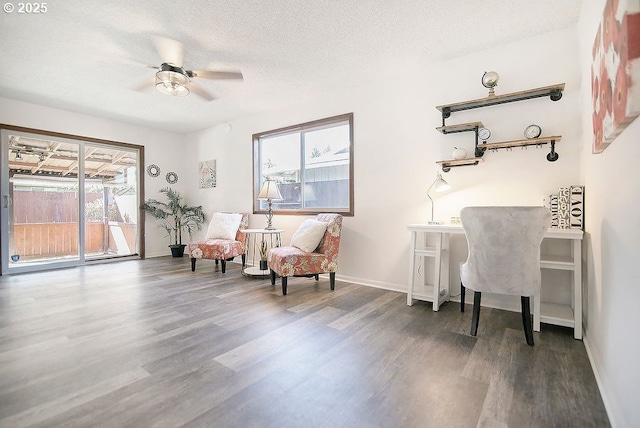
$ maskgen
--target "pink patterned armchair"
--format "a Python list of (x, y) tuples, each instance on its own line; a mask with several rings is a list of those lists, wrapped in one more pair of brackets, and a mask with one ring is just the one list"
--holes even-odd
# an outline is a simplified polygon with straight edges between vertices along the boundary
[(226, 261), (230, 261), (239, 255), (242, 257), (242, 266), (244, 267), (246, 261), (245, 248), (246, 234), (239, 231), (248, 228), (248, 213), (214, 213), (208, 229), (206, 238), (202, 240), (191, 242), (187, 246), (190, 259), (191, 259), (191, 270), (195, 271), (196, 259), (215, 259), (216, 269), (220, 260), (222, 273), (226, 272)]
[(337, 269), (339, 248), (343, 217), (338, 214), (323, 213), (316, 216), (316, 221), (308, 220), (313, 223), (326, 222), (326, 228), (315, 249), (311, 248), (301, 249), (293, 245), (297, 235), (305, 234), (304, 221), (292, 239), (292, 246), (272, 248), (268, 254), (268, 265), (270, 269), (271, 283), (275, 286), (276, 275), (281, 276), (283, 296), (287, 294), (287, 277), (292, 276), (314, 276), (317, 282), (320, 273), (329, 273), (331, 290), (335, 290), (335, 273)]

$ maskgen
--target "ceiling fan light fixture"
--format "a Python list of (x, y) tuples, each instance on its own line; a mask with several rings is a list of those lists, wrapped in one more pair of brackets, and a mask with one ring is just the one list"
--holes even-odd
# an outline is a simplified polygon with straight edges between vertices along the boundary
[(185, 71), (180, 67), (176, 67), (170, 64), (164, 63), (156, 74), (156, 89), (160, 92), (166, 95), (179, 96), (185, 96), (190, 93), (189, 86), (189, 78)]

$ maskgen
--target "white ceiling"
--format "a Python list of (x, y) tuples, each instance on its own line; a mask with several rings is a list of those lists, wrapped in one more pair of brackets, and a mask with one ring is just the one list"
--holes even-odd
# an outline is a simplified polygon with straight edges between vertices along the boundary
[[(150, 1), (110, 0), (65, 0), (47, 2), (47, 12), (38, 14), (1, 13), (0, 18), (0, 48), (3, 78), (0, 82), (0, 96), (33, 103), (181, 133), (186, 133), (227, 122), (236, 118), (300, 102), (383, 73), (413, 63), (425, 64), (576, 25), (582, 0), (501, 0), (494, 2), (471, 0), (159, 0)], [(184, 43), (184, 68), (242, 71), (245, 81), (216, 81), (197, 79), (197, 83), (218, 98), (209, 102), (192, 94), (184, 98), (166, 96), (151, 88), (143, 92), (135, 89), (153, 77), (155, 70), (144, 65), (159, 66), (162, 61), (153, 44), (153, 38), (159, 34)]]

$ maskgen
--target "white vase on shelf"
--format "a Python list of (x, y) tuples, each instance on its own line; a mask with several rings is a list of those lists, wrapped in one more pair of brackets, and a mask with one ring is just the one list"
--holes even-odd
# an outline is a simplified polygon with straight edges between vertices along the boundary
[(465, 159), (467, 155), (467, 151), (463, 148), (460, 148), (454, 147), (453, 154), (452, 152), (453, 159), (459, 160), (461, 159)]

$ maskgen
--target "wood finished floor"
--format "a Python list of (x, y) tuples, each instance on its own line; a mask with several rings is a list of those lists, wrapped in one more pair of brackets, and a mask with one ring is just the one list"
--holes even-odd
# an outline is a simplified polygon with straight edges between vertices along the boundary
[(288, 296), (265, 280), (242, 277), (237, 263), (228, 264), (226, 275), (214, 270), (214, 263), (201, 262), (193, 273), (188, 260), (167, 257), (61, 270), (53, 272), (0, 277), (0, 427), (557, 427), (606, 427), (610, 425), (582, 342), (573, 339), (571, 329), (544, 325), (533, 348), (525, 344), (520, 314), (483, 308), (477, 339), (469, 335), (471, 309), (461, 315), (458, 305), (450, 302), (434, 313), (430, 303), (420, 302), (409, 308), (404, 294), (337, 281), (334, 293), (329, 290), (328, 279), (290, 278)]

